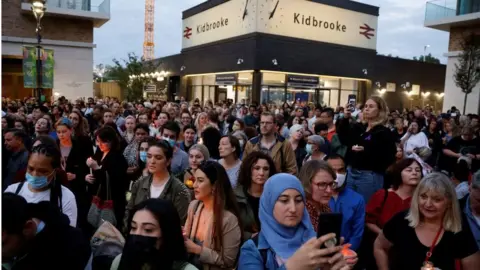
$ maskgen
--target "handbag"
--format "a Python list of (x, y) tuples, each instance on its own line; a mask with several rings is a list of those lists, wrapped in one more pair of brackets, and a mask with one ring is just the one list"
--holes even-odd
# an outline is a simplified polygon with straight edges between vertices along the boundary
[(104, 172), (106, 173), (106, 181), (107, 195), (106, 200), (102, 200), (99, 195), (102, 186), (100, 182), (98, 190), (96, 196), (93, 196), (92, 201), (87, 217), (87, 221), (96, 229), (102, 225), (104, 221), (108, 221), (110, 223), (115, 226), (117, 223), (114, 212), (113, 207), (113, 201), (111, 197), (111, 191), (109, 185), (109, 181), (110, 181), (108, 172)]

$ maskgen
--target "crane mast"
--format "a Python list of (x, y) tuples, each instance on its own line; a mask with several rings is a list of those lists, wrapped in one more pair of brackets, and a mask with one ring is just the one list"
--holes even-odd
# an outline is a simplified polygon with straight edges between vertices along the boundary
[(144, 34), (143, 55), (143, 59), (146, 61), (155, 59), (154, 58), (154, 50), (155, 46), (154, 41), (154, 1), (156, 0), (145, 0), (145, 30)]

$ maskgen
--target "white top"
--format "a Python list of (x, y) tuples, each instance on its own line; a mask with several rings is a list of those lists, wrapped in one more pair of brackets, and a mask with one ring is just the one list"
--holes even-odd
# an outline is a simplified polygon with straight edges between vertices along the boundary
[[(62, 210), (63, 214), (67, 215), (70, 221), (70, 225), (73, 227), (76, 227), (77, 221), (77, 207), (74, 194), (67, 188), (62, 185), (61, 187), (62, 197)], [(44, 191), (38, 192), (32, 192), (28, 187), (28, 183), (25, 183), (19, 192), (18, 195), (22, 196), (29, 203), (37, 203), (43, 201), (50, 201), (50, 189)], [(7, 187), (5, 192), (16, 193), (17, 188), (20, 183), (16, 183)]]
[(158, 186), (153, 186), (155, 185), (151, 184), (150, 189), (150, 198), (159, 198), (163, 191), (168, 180), (166, 182), (165, 180), (163, 184)]
[(426, 147), (430, 148), (429, 147), (428, 139), (424, 132), (420, 132), (416, 134), (412, 134), (407, 132), (402, 138), (402, 141), (406, 136), (410, 136), (404, 145), (404, 153), (406, 157), (411, 157), (406, 153), (410, 151), (411, 151), (412, 153), (415, 148)]

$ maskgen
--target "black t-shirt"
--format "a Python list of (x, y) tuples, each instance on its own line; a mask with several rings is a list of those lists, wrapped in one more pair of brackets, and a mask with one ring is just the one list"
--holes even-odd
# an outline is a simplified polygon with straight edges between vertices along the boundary
[[(425, 261), (426, 255), (430, 248), (423, 245), (419, 240), (416, 234), (415, 229), (409, 226), (409, 221), (405, 219), (408, 211), (396, 214), (390, 221), (388, 221), (383, 229), (383, 234), (393, 245), (389, 254), (389, 265), (391, 270), (403, 270), (420, 269)], [(474, 239), (473, 235), (468, 227), (456, 234), (446, 231), (434, 249), (430, 260), (436, 268), (443, 270), (455, 270), (455, 259), (463, 259), (473, 254), (478, 251), (478, 247)]]

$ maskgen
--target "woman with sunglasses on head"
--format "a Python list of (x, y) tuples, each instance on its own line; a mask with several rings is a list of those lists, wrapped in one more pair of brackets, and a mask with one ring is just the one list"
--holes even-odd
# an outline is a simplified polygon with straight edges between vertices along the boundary
[(238, 184), (234, 191), (239, 205), (240, 213), (240, 219), (242, 220), (244, 241), (251, 238), (259, 232), (261, 228), (258, 211), (259, 211), (260, 199), (263, 192), (264, 186), (267, 179), (276, 174), (276, 167), (271, 157), (263, 152), (256, 151), (249, 154), (242, 162), (239, 173), (238, 180), (239, 178)]
[(157, 198), (172, 201), (183, 224), (186, 218), (188, 206), (190, 202), (190, 193), (183, 183), (171, 175), (169, 170), (173, 155), (173, 148), (164, 140), (159, 141), (149, 145), (147, 152), (146, 168), (148, 169), (149, 175), (142, 177), (136, 181), (131, 190), (131, 197), (126, 207), (126, 217), (128, 217), (131, 210), (137, 204), (150, 198)]
[(185, 227), (186, 237), (185, 244), (190, 255), (190, 262), (200, 269), (208, 269), (212, 270), (227, 269), (232, 269), (235, 265), (242, 238), (242, 232), (239, 219), (239, 212), (237, 203), (227, 174), (225, 170), (221, 165), (214, 161), (204, 161), (194, 173), (195, 179), (194, 186), (195, 200), (191, 202), (188, 211), (187, 221)]
[(49, 201), (70, 219), (70, 226), (77, 227), (77, 206), (74, 194), (67, 188), (63, 186), (57, 178), (56, 171), (61, 167), (60, 163), (61, 155), (59, 150), (55, 145), (41, 144), (32, 148), (28, 161), (27, 171), (25, 177), (25, 181), (8, 186), (5, 192), (10, 192), (22, 196), (30, 203), (37, 203), (41, 201)]
[(116, 130), (109, 126), (104, 126), (97, 130), (95, 134), (96, 142), (98, 149), (94, 156), (87, 159), (86, 163), (92, 172), (84, 177), (88, 184), (88, 190), (91, 195), (98, 195), (103, 201), (108, 199), (113, 201), (113, 209), (117, 223), (116, 227), (122, 229), (122, 223), (125, 211), (126, 199), (125, 192), (126, 194), (127, 171), (128, 165), (120, 149), (118, 138)]
[(305, 206), (306, 198), (302, 185), (298, 178), (289, 174), (281, 173), (273, 176), (267, 180), (260, 200), (259, 217), (262, 227), (258, 235), (244, 243), (241, 249), (237, 270), (267, 269), (271, 270), (282, 269), (328, 269), (337, 270), (349, 269), (341, 253), (342, 246), (335, 246), (323, 249), (322, 245), (328, 240), (335, 237), (335, 234), (328, 234), (317, 238)]
[(160, 199), (148, 199), (134, 206), (128, 218), (127, 229), (128, 232), (126, 242), (122, 253), (115, 258), (109, 270), (131, 270), (135, 269), (166, 270), (198, 270), (195, 267), (187, 262), (187, 251), (184, 244), (181, 227), (182, 223), (174, 206), (171, 201)]

